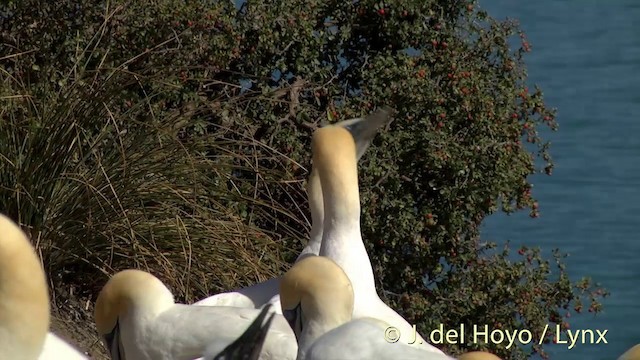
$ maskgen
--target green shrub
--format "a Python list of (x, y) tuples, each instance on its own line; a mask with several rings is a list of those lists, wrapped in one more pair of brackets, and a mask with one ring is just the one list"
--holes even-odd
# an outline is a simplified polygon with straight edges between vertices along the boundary
[[(528, 176), (542, 170), (550, 175), (553, 167), (547, 144), (538, 135), (538, 126), (556, 128), (555, 111), (546, 107), (540, 88), (527, 89), (523, 56), (531, 47), (514, 22), (497, 22), (469, 1), (287, 1), (249, 1), (238, 11), (231, 2), (58, 2), (7, 2), (0, 10), (0, 61), (2, 112), (0, 128), (0, 200), (4, 211), (30, 228), (54, 280), (74, 284), (93, 295), (106, 279), (91, 273), (110, 273), (126, 267), (146, 267), (168, 283), (181, 301), (267, 278), (283, 270), (301, 248), (310, 226), (302, 183), (310, 167), (310, 134), (328, 115), (331, 121), (361, 116), (384, 104), (396, 108), (395, 121), (376, 140), (360, 165), (363, 236), (373, 262), (381, 296), (425, 334), (442, 323), (448, 328), (477, 324), (508, 330), (531, 329), (536, 340), (546, 323), (566, 325), (565, 309), (600, 311), (597, 298), (607, 292), (593, 290), (588, 280), (571, 283), (558, 251), (550, 261), (541, 258), (537, 249), (519, 249), (519, 260), (479, 239), (479, 226), (485, 217), (497, 211), (529, 210), (532, 217), (539, 216)], [(531, 352), (545, 353), (541, 346), (513, 347), (469, 343), (443, 345), (452, 355), (467, 349), (488, 349), (505, 358), (524, 359)], [(514, 51), (508, 44), (518, 34), (521, 43)]]

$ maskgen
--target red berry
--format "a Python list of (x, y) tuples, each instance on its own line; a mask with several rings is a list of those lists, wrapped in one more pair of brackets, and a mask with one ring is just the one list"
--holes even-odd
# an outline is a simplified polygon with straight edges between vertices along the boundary
[(385, 14), (385, 10), (386, 9), (382, 8), (378, 10), (379, 15), (380, 15), (384, 16)]

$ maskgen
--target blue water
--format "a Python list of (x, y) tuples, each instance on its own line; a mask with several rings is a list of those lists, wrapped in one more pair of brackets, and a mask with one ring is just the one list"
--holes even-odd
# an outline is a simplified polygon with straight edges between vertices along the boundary
[(558, 247), (571, 255), (565, 263), (573, 279), (589, 276), (598, 281), (612, 293), (603, 301), (604, 312), (596, 316), (592, 314), (576, 315), (569, 319), (572, 329), (607, 329), (607, 344), (581, 345), (568, 351), (566, 345), (548, 345), (550, 359), (574, 360), (591, 359), (613, 360), (640, 340), (640, 242), (636, 229), (640, 221), (640, 76), (640, 1), (554, 0), (521, 1), (507, 0), (480, 0), (480, 6), (498, 19), (513, 18), (518, 19), (532, 46), (532, 51), (526, 58), (530, 82), (539, 84), (544, 91), (547, 104), (558, 109), (559, 132), (544, 135), (551, 140), (556, 167), (552, 176), (538, 175), (531, 178), (534, 184), (533, 195), (539, 200), (541, 217), (533, 220), (524, 213), (510, 216), (494, 215), (484, 223), (483, 237), (500, 242), (511, 239), (515, 245), (539, 246), (550, 257), (551, 249)]

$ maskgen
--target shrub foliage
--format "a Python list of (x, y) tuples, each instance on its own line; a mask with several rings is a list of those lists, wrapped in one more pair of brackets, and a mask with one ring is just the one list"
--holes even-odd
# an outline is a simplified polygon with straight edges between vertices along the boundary
[[(537, 134), (540, 126), (556, 130), (555, 111), (545, 105), (541, 89), (528, 89), (523, 56), (532, 49), (515, 22), (494, 20), (472, 1), (328, 1), (308, 0), (248, 1), (238, 8), (230, 1), (80, 2), (62, 1), (45, 3), (27, 0), (6, 2), (0, 8), (0, 100), (0, 199), (3, 211), (26, 226), (39, 248), (54, 284), (72, 284), (88, 294), (95, 294), (110, 273), (128, 267), (145, 267), (167, 282), (179, 299), (189, 301), (205, 295), (262, 280), (283, 271), (302, 246), (310, 228), (303, 183), (310, 167), (310, 133), (322, 123), (361, 116), (386, 103), (396, 109), (395, 120), (376, 140), (360, 165), (363, 237), (375, 269), (380, 295), (426, 335), (441, 324), (448, 328), (486, 324), (492, 329), (532, 329), (535, 344), (547, 322), (568, 329), (567, 311), (600, 311), (597, 297), (607, 294), (587, 281), (570, 282), (559, 251), (545, 260), (536, 248), (521, 248), (516, 255), (478, 239), (481, 221), (493, 212), (527, 209), (533, 219), (540, 214), (528, 177), (541, 171), (551, 175), (553, 167), (546, 142)], [(488, 349), (505, 358), (523, 359), (535, 351), (545, 357), (543, 347), (477, 344), (468, 342), (439, 345), (452, 354), (471, 349)]]

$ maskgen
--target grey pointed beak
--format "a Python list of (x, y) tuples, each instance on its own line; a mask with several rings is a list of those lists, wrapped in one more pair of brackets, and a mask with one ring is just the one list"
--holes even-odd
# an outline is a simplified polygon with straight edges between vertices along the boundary
[(356, 144), (357, 158), (359, 160), (367, 150), (371, 142), (382, 126), (388, 123), (391, 118), (392, 109), (388, 106), (385, 106), (375, 112), (362, 118), (351, 119), (340, 122), (333, 125), (343, 127), (349, 131), (353, 137)]

